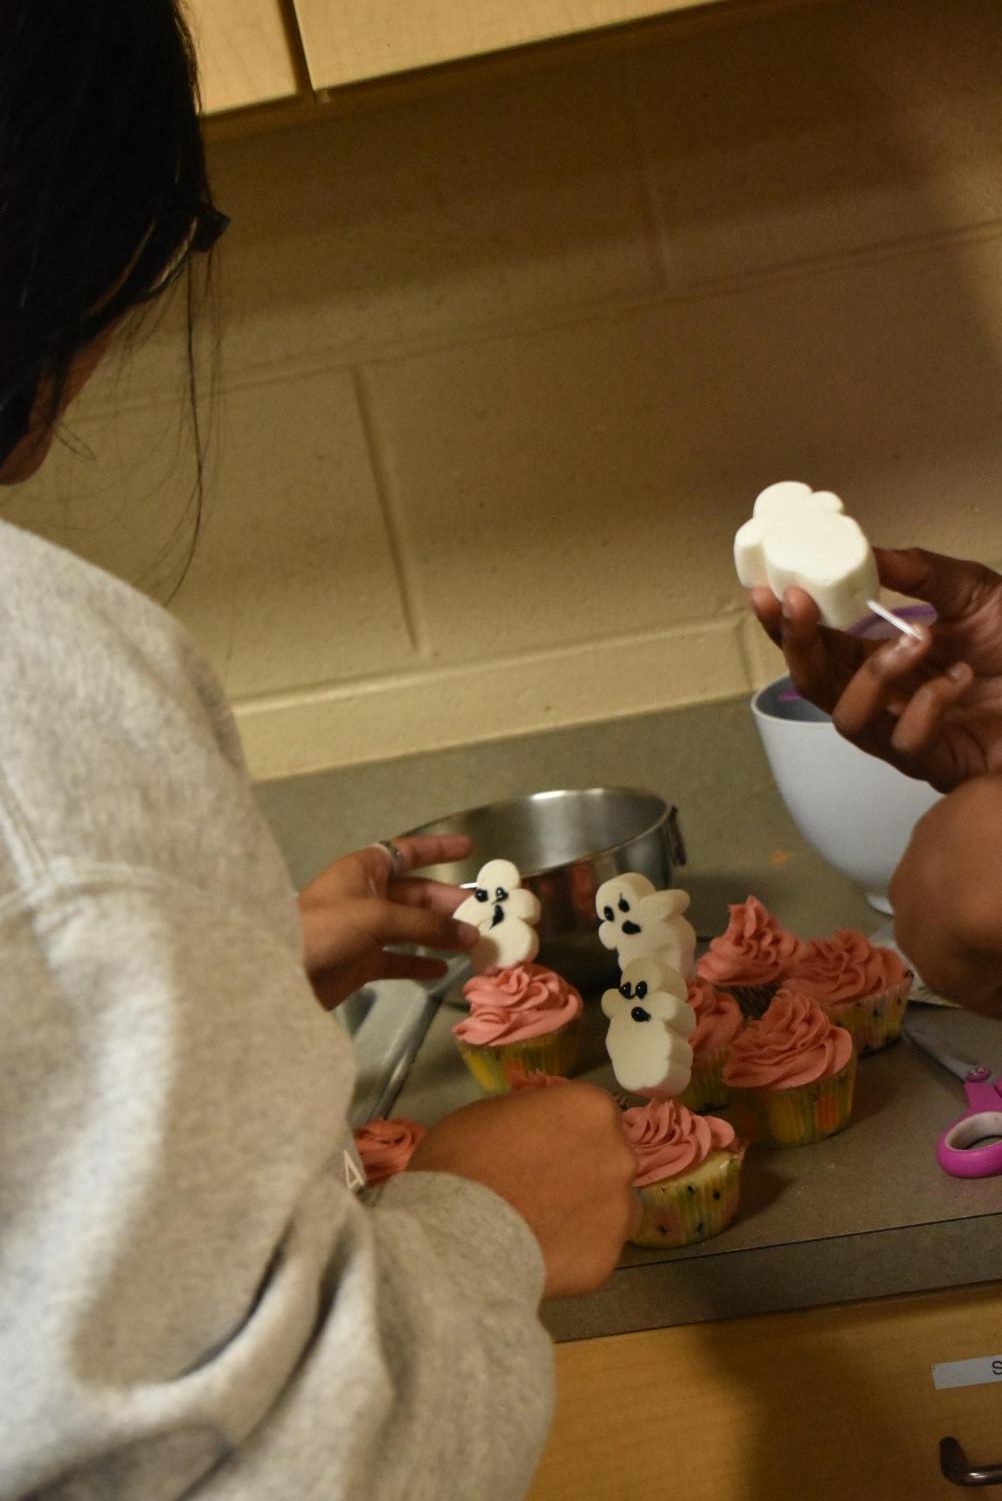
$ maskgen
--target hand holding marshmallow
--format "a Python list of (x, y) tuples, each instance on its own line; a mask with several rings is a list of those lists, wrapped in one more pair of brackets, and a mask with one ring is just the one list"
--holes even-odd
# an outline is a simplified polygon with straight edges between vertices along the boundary
[(620, 874), (603, 883), (596, 894), (596, 911), (600, 919), (599, 938), (604, 946), (617, 952), (621, 968), (631, 960), (643, 956), (655, 956), (665, 965), (688, 978), (693, 972), (696, 935), (691, 925), (682, 915), (688, 908), (690, 900), (688, 893), (676, 888), (658, 892), (648, 878), (638, 872)]
[(619, 988), (606, 991), (602, 997), (602, 1011), (611, 1021), (605, 1041), (616, 1079), (625, 1090), (643, 1096), (676, 1096), (687, 1087), (691, 1074), (693, 1051), (688, 1039), (696, 1025), (695, 1013), (687, 1003), (687, 983), (679, 972), (650, 957), (640, 957), (625, 966)]
[(488, 862), (478, 873), (473, 893), (463, 901), (453, 914), (456, 920), (469, 923), (479, 928), (481, 936), (471, 952), (472, 967), (479, 972), (531, 962), (538, 952), (539, 940), (534, 926), (541, 914), (540, 903), (534, 894), (521, 886), (521, 874), (512, 862), (498, 859)]
[(823, 625), (845, 630), (867, 615), (870, 601), (880, 589), (873, 551), (859, 525), (845, 513), (842, 499), (830, 492), (814, 492), (808, 485), (797, 482), (782, 482), (768, 487), (757, 497), (752, 518), (740, 528), (734, 540), (735, 567), (743, 587), (768, 586), (780, 600), (787, 587), (795, 585), (805, 590), (818, 606)]

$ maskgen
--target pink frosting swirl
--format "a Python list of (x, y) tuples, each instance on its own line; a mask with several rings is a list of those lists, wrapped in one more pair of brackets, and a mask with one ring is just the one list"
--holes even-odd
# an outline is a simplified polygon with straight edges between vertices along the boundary
[(846, 929), (837, 931), (827, 938), (816, 939), (804, 945), (802, 952), (789, 966), (783, 978), (783, 984), (824, 1004), (860, 999), (879, 994), (901, 983), (907, 973), (904, 964), (893, 950), (872, 945), (861, 932)]
[(354, 1131), (354, 1141), (363, 1165), (368, 1186), (375, 1187), (405, 1169), (414, 1151), (427, 1132), (427, 1126), (400, 1118), (391, 1119), (376, 1118)]
[(531, 963), (491, 970), (475, 976), (464, 986), (463, 995), (470, 1005), (470, 1014), (453, 1027), (453, 1033), (463, 1041), (476, 1045), (496, 1045), (517, 1042), (550, 1033), (582, 1013), (582, 998), (576, 989), (549, 968)]
[(778, 991), (761, 1019), (749, 1022), (733, 1042), (722, 1072), (724, 1083), (741, 1088), (793, 1088), (833, 1076), (849, 1062), (853, 1051), (852, 1037), (846, 1029), (836, 1026), (812, 998), (783, 987)]
[(770, 983), (780, 978), (800, 951), (801, 943), (796, 936), (781, 927), (757, 898), (749, 896), (745, 902), (729, 906), (730, 920), (725, 933), (713, 939), (697, 966), (698, 975), (717, 985), (753, 986)]
[(621, 1120), (625, 1134), (637, 1156), (637, 1170), (633, 1186), (640, 1187), (680, 1175), (699, 1166), (714, 1149), (729, 1148), (735, 1141), (735, 1130), (726, 1122), (716, 1117), (695, 1114), (672, 1099), (654, 1099), (644, 1106), (632, 1107), (623, 1112)]
[(743, 1025), (743, 1017), (738, 1003), (731, 997), (715, 989), (709, 981), (698, 977), (689, 983), (687, 1000), (697, 1017), (697, 1026), (688, 1038), (695, 1054), (708, 1054), (718, 1052), (730, 1044)]
[(566, 1076), (554, 1075), (538, 1070), (520, 1070), (514, 1069), (507, 1075), (510, 1091), (517, 1091), (565, 1085), (571, 1082)]

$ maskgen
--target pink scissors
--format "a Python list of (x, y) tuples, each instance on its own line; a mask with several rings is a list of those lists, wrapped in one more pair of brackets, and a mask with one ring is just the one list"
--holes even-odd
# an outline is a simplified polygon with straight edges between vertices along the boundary
[(972, 1178), (1002, 1174), (1002, 1076), (993, 1074), (989, 1067), (951, 1053), (938, 1041), (931, 1040), (910, 1020), (903, 1029), (910, 1040), (963, 1082), (969, 1109), (948, 1128), (937, 1142), (937, 1158), (942, 1169), (952, 1176)]

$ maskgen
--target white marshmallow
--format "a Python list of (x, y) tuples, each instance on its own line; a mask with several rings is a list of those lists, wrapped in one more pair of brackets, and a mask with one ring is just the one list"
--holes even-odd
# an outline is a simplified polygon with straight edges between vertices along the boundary
[(677, 888), (657, 892), (651, 881), (640, 873), (631, 872), (615, 876), (601, 885), (596, 894), (596, 911), (600, 920), (599, 937), (604, 946), (617, 952), (621, 967), (632, 959), (646, 955), (654, 956), (687, 978), (693, 973), (696, 935), (690, 923), (681, 915), (689, 907), (689, 894)]
[(617, 1081), (625, 1089), (635, 1094), (673, 1096), (680, 1094), (690, 1081), (693, 1053), (688, 1039), (696, 1025), (695, 1013), (687, 1003), (687, 984), (681, 974), (649, 956), (635, 959), (624, 968), (620, 988), (606, 991), (602, 996), (602, 1011), (611, 1020), (605, 1043)]
[(471, 952), (471, 963), (477, 972), (531, 962), (539, 951), (539, 939), (533, 925), (538, 922), (541, 912), (539, 900), (533, 893), (522, 887), (520, 873), (512, 861), (494, 860), (484, 865), (478, 874), (472, 895), (466, 898), (454, 912), (454, 919), (472, 924), (480, 930), (481, 937)]
[(823, 624), (839, 629), (849, 628), (868, 613), (868, 601), (880, 590), (876, 564), (870, 545), (858, 524), (844, 512), (843, 502), (831, 492), (814, 492), (798, 482), (783, 482), (766, 488), (756, 500), (753, 517), (737, 531), (734, 546), (735, 567), (743, 587), (768, 586), (779, 599), (791, 584), (802, 588), (817, 602)]

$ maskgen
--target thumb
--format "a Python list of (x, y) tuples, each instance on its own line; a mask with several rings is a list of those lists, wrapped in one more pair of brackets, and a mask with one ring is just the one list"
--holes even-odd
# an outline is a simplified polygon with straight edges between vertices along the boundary
[(955, 619), (970, 615), (980, 608), (999, 587), (999, 576), (978, 562), (957, 559), (918, 548), (895, 550), (874, 548), (881, 583), (886, 587), (932, 604), (941, 620)]

